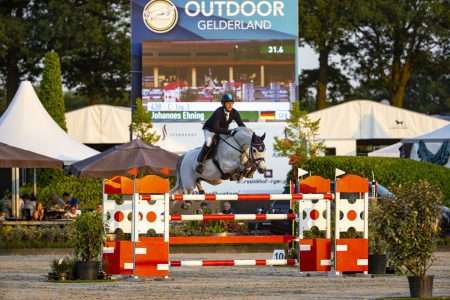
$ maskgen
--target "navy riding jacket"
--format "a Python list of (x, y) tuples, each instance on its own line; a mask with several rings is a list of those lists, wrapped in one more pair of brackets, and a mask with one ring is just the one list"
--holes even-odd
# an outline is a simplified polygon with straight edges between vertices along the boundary
[(214, 113), (211, 116), (206, 122), (203, 127), (203, 129), (206, 129), (217, 134), (228, 134), (229, 124), (233, 121), (235, 121), (239, 127), (245, 127), (245, 125), (242, 121), (240, 115), (238, 111), (234, 109), (230, 111), (228, 120), (226, 120), (226, 115), (223, 107), (219, 107), (221, 108), (216, 109)]

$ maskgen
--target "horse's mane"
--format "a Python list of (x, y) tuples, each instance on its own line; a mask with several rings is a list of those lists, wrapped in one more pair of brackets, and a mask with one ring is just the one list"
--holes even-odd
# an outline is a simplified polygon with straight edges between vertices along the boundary
[(239, 132), (244, 132), (250, 134), (248, 135), (252, 135), (253, 134), (253, 130), (247, 127), (238, 127), (234, 129), (232, 130), (234, 130), (238, 133)]

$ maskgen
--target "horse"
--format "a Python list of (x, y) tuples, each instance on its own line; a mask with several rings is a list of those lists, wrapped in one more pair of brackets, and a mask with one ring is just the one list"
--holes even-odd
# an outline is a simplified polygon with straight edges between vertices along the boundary
[(179, 193), (186, 194), (191, 194), (196, 187), (199, 193), (203, 194), (204, 190), (201, 184), (201, 180), (207, 182), (213, 185), (217, 185), (228, 179), (239, 181), (245, 177), (252, 178), (256, 170), (260, 173), (264, 173), (266, 169), (264, 140), (265, 134), (261, 136), (256, 135), (252, 130), (246, 127), (239, 127), (232, 130), (230, 135), (221, 134), (217, 136), (217, 144), (212, 152), (205, 161), (203, 170), (201, 174), (196, 172), (197, 160), (201, 147), (190, 150), (180, 157), (177, 163), (177, 175), (176, 186), (171, 190), (171, 194)]

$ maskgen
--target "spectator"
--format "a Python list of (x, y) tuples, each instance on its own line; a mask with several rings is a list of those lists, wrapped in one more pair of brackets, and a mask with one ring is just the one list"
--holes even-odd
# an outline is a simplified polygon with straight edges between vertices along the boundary
[(11, 195), (10, 193), (6, 193), (4, 197), (0, 200), (1, 201), (1, 205), (0, 206), (4, 214), (5, 219), (9, 218), (10, 217), (12, 212), (11, 205)]
[(225, 214), (232, 214), (234, 213), (231, 207), (231, 203), (228, 201), (226, 201), (225, 203), (224, 201), (222, 213)]
[(103, 208), (102, 204), (98, 204), (97, 206), (96, 204), (96, 212), (100, 214), (103, 214)]
[(77, 208), (74, 204), (74, 206), (71, 206), (69, 210), (68, 210), (64, 216), (65, 219), (73, 219), (77, 218), (77, 216), (81, 214), (81, 211), (77, 210)]
[(75, 205), (76, 209), (79, 209), (79, 203), (78, 199), (74, 198), (69, 192), (64, 192), (63, 195), (63, 197), (65, 205), (64, 207), (66, 208), (70, 208)]
[(203, 202), (200, 204), (200, 208), (197, 210), (197, 214), (211, 214), (211, 211), (207, 202)]
[(36, 205), (35, 209), (32, 216), (32, 220), (37, 221), (42, 221), (44, 219), (45, 213), (43, 204), (41, 202), (37, 202)]
[(27, 196), (29, 195), (23, 195), (22, 197), (24, 202), (23, 215), (24, 219), (29, 220), (31, 220), (32, 216), (32, 214), (34, 211), (36, 207), (36, 200), (34, 196), (32, 197)]
[(181, 204), (181, 208), (184, 210), (186, 210), (190, 209), (192, 205), (192, 201), (188, 200), (186, 201), (185, 201)]
[(64, 209), (65, 205), (64, 200), (60, 199), (56, 193), (53, 193), (49, 200), (48, 206), (49, 204), (50, 209), (55, 210)]

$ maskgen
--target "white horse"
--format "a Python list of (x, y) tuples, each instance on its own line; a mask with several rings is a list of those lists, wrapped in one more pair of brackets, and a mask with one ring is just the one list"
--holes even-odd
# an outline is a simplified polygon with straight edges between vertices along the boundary
[(213, 154), (204, 163), (203, 172), (200, 174), (196, 172), (197, 160), (201, 148), (195, 148), (185, 153), (179, 160), (177, 164), (177, 178), (176, 185), (170, 192), (175, 193), (191, 194), (196, 186), (199, 193), (204, 193), (204, 189), (201, 185), (201, 181), (205, 181), (213, 185), (218, 185), (224, 180), (229, 179), (238, 181), (245, 177), (251, 178), (256, 170), (260, 173), (264, 173), (266, 169), (265, 156), (265, 147), (264, 142), (265, 134), (261, 137), (255, 134), (251, 129), (244, 127), (239, 127), (234, 129), (231, 135), (219, 135), (219, 141)]

